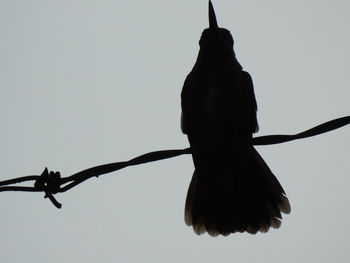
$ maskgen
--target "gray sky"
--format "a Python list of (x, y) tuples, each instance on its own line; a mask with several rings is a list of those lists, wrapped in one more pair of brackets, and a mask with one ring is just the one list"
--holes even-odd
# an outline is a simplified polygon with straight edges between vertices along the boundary
[[(185, 77), (195, 62), (200, 34), (207, 25), (207, 1), (160, 1), (94, 1), (0, 0), (0, 7), (0, 157), (1, 163), (0, 180), (32, 174), (40, 174), (46, 166), (51, 170), (58, 170), (65, 176), (95, 165), (128, 159), (151, 150), (188, 147), (187, 138), (180, 132), (180, 93)], [(56, 197), (64, 206), (59, 211), (39, 193), (18, 193), (8, 192), (0, 194), (1, 218), (0, 241), (2, 262), (215, 262), (344, 262), (350, 262), (349, 166), (350, 143), (348, 127), (314, 138), (273, 146), (257, 147), (259, 151), (274, 172), (286, 191), (292, 206), (292, 214), (285, 216), (280, 229), (257, 235), (239, 234), (214, 238), (207, 235), (198, 236), (184, 224), (183, 211), (187, 188), (194, 169), (190, 155), (127, 169), (86, 182), (75, 189)], [(349, 115), (350, 1), (302, 1), (242, 0), (238, 1), (213, 1), (220, 25), (231, 30), (236, 43), (235, 48), (239, 61), (253, 77), (259, 110), (260, 135), (278, 133), (295, 133), (336, 117)]]

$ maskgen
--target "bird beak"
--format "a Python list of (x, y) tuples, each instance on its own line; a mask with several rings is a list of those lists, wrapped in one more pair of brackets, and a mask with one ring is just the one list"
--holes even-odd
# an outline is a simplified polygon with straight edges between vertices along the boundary
[(213, 6), (210, 0), (209, 3), (209, 28), (212, 29), (218, 29), (218, 26), (215, 13)]

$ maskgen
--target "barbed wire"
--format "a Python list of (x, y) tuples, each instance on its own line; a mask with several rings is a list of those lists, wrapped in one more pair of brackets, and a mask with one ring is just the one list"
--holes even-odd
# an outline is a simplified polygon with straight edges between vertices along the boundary
[[(78, 185), (88, 179), (119, 170), (128, 167), (175, 157), (185, 154), (191, 154), (192, 152), (191, 148), (184, 148), (186, 149), (165, 150), (150, 152), (126, 161), (110, 163), (89, 168), (67, 177), (61, 177), (60, 171), (49, 171), (46, 167), (40, 175), (33, 175), (15, 178), (3, 181), (0, 182), (0, 192), (9, 191), (40, 192), (44, 192), (45, 194), (44, 198), (48, 198), (57, 208), (61, 208), (62, 206), (56, 199), (54, 195), (58, 193), (62, 193), (67, 191)], [(255, 137), (249, 140), (240, 140), (231, 142), (232, 145), (237, 144), (246, 144), (259, 146), (277, 144), (318, 135), (324, 133), (340, 128), (350, 123), (350, 116), (346, 116), (341, 118), (335, 119), (324, 123), (302, 132), (292, 135), (270, 135)], [(12, 186), (15, 184), (34, 181), (34, 186)], [(210, 146), (202, 146), (206, 148)], [(216, 147), (212, 145), (211, 147)]]

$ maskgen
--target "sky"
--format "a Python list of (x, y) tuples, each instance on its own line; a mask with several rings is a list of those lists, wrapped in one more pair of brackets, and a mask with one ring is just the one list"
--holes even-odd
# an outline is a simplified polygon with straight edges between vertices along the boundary
[[(66, 176), (95, 165), (126, 160), (149, 151), (188, 147), (187, 138), (180, 131), (180, 94), (183, 82), (195, 62), (199, 48), (198, 43), (202, 30), (207, 27), (207, 0), (148, 1), (34, 0), (0, 0), (0, 163), (0, 180), (41, 173), (45, 167)], [(245, 233), (213, 238), (206, 234), (198, 236), (184, 223), (183, 212), (187, 189), (193, 172), (191, 156), (185, 156), (129, 168), (90, 180), (67, 192), (55, 196), (64, 206), (58, 210), (40, 193), (0, 192), (1, 221), (0, 236), (1, 257), (4, 262), (214, 262), (350, 262), (349, 163), (350, 147), (349, 126), (312, 138), (273, 146), (258, 146), (258, 150), (283, 186), (291, 203), (292, 213), (284, 216), (281, 228), (254, 235)], [(258, 103), (259, 135), (296, 133), (335, 118), (349, 115), (350, 23), (350, 2), (345, 0), (323, 1), (309, 0), (281, 1), (273, 0), (225, 1), (213, 0), (219, 25), (230, 30), (235, 40), (235, 50), (239, 61), (252, 76)]]

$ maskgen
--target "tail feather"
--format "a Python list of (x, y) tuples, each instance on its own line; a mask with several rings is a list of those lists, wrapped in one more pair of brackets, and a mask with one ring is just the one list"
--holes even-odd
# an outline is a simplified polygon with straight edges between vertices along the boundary
[(286, 196), (285, 192), (276, 177), (275, 177), (270, 169), (259, 153), (254, 149), (255, 155), (257, 160), (261, 166), (264, 172), (269, 175), (265, 179), (269, 181), (267, 182), (269, 185), (273, 185), (273, 188), (275, 188), (275, 191), (271, 191), (271, 192), (274, 196), (274, 200), (277, 201), (278, 207), (282, 213), (289, 214), (291, 210), (291, 207), (288, 199)]
[[(225, 236), (237, 232), (247, 232), (253, 234), (260, 232), (266, 232), (271, 228), (280, 228), (282, 216), (281, 213), (290, 213), (291, 208), (287, 197), (282, 187), (265, 162), (256, 150), (252, 147), (247, 156), (248, 159), (245, 173), (241, 175), (235, 174), (233, 169), (229, 170), (232, 172), (229, 177), (216, 174), (209, 176), (203, 172), (204, 168), (199, 172), (195, 170), (188, 190), (185, 207), (185, 223), (190, 226), (193, 226), (195, 233), (200, 234), (207, 232), (212, 236), (216, 236), (220, 234)], [(227, 184), (224, 188), (216, 181), (226, 180)], [(207, 165), (207, 169), (211, 174), (216, 170)], [(220, 172), (224, 171), (219, 169)]]

